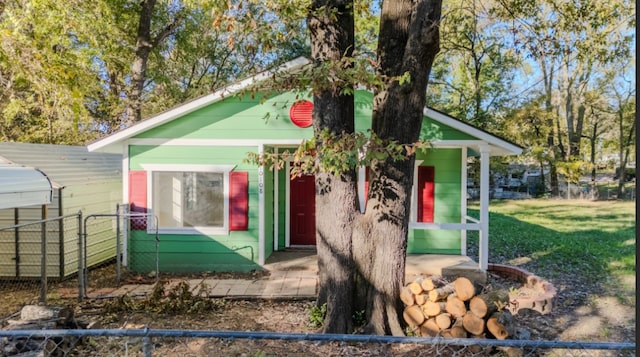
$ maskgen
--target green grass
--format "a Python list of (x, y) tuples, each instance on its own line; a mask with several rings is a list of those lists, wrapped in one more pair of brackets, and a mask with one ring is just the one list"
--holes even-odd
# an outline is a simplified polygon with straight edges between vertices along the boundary
[[(536, 200), (492, 201), (490, 205), (489, 262), (494, 263), (517, 265), (545, 278), (585, 284), (601, 282), (612, 286), (635, 278), (636, 269), (635, 212), (635, 202), (624, 202), (620, 201), (546, 200)], [(470, 253), (473, 254), (473, 247), (477, 242), (477, 232), (469, 233)], [(470, 204), (470, 212), (472, 216), (478, 217), (478, 204)]]

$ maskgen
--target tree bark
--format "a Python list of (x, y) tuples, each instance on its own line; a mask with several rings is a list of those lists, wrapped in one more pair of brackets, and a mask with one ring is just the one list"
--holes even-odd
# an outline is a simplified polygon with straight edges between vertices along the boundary
[[(383, 140), (396, 140), (401, 143), (413, 143), (418, 140), (426, 101), (426, 87), (433, 60), (439, 49), (439, 28), (441, 1), (415, 0), (383, 1), (377, 54), (378, 74), (388, 79), (383, 87), (374, 93), (372, 128), (374, 133)], [(354, 248), (358, 268), (365, 274), (367, 300), (370, 304), (367, 310), (368, 323), (364, 332), (379, 334), (404, 335), (400, 314), (402, 305), (398, 297), (404, 281), (410, 195), (413, 181), (414, 157), (398, 162), (387, 160), (371, 167), (370, 185), (363, 226), (370, 227), (371, 233), (367, 239), (359, 239), (358, 244), (364, 246), (362, 250)], [(403, 83), (392, 79), (409, 73), (410, 80)], [(361, 256), (363, 252), (372, 256)]]
[(128, 104), (125, 112), (124, 125), (128, 126), (142, 119), (142, 98), (148, 65), (148, 61), (151, 51), (158, 46), (161, 42), (175, 31), (182, 22), (181, 16), (177, 15), (175, 19), (154, 36), (152, 33), (152, 24), (154, 12), (157, 0), (142, 0), (140, 3), (140, 18), (138, 24), (135, 57), (131, 69), (131, 83), (128, 95)]
[[(354, 267), (352, 255), (352, 232), (357, 211), (357, 200), (356, 173), (355, 168), (349, 170), (338, 176), (320, 170), (316, 175), (316, 211), (320, 213), (316, 217), (316, 239), (319, 269), (319, 282), (318, 305), (328, 304), (322, 329), (327, 333), (350, 333), (352, 328), (352, 308), (354, 285)], [(354, 45), (354, 21), (351, 1), (313, 1), (308, 21), (311, 37), (313, 66), (319, 66), (326, 62), (338, 63), (344, 56), (351, 56)], [(353, 95), (341, 95), (345, 84), (332, 88), (314, 88), (313, 128), (316, 136), (326, 128), (334, 134), (354, 133), (354, 110)]]
[[(323, 328), (325, 333), (350, 333), (352, 310), (364, 308), (368, 322), (364, 333), (404, 335), (400, 294), (404, 281), (410, 195), (413, 181), (414, 158), (399, 162), (385, 161), (372, 166), (367, 207), (364, 216), (358, 212), (355, 168), (337, 176), (321, 171), (316, 175), (316, 210), (323, 213), (317, 216), (316, 221), (319, 268), (319, 293), (318, 304), (328, 304)], [(374, 93), (372, 128), (374, 133), (384, 140), (396, 140), (401, 143), (414, 143), (418, 140), (423, 114), (427, 81), (434, 58), (439, 49), (439, 26), (441, 1), (417, 0), (383, 1), (378, 51), (378, 74), (388, 80), (383, 88)], [(311, 5), (308, 23), (311, 34), (312, 60), (316, 66), (326, 63), (334, 64), (351, 55), (354, 47), (353, 1), (316, 0)], [(313, 126), (316, 137), (326, 128), (333, 134), (354, 132), (353, 97), (341, 94), (346, 85), (339, 84), (334, 87), (314, 88)], [(392, 78), (410, 74), (410, 80), (402, 84)]]

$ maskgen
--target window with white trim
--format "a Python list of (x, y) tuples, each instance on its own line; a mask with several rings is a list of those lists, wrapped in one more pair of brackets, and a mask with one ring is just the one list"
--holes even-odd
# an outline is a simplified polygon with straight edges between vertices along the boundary
[[(224, 234), (229, 232), (229, 174), (233, 166), (225, 165), (142, 165), (149, 172), (148, 181), (148, 206), (151, 213), (157, 217), (159, 231), (166, 233), (199, 234)], [(152, 221), (149, 226), (154, 225)]]

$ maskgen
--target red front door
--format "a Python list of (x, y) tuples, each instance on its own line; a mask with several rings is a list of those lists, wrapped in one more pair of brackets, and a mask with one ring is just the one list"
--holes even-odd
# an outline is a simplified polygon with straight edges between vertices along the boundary
[(314, 176), (302, 176), (293, 179), (290, 184), (290, 245), (316, 245), (315, 218), (315, 181)]

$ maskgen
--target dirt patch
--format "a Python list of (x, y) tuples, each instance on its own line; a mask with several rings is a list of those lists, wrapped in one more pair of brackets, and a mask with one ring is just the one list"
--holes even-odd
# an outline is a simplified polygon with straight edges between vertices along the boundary
[[(319, 331), (310, 326), (310, 312), (314, 305), (314, 301), (236, 300), (216, 299), (210, 310), (193, 314), (159, 313), (140, 308), (127, 311), (105, 312), (106, 300), (90, 300), (79, 304), (74, 300), (53, 302), (75, 307), (77, 317), (87, 322), (97, 323), (97, 328), (140, 328), (239, 331), (268, 331), (284, 333), (315, 333)], [(581, 284), (577, 281), (556, 279), (552, 281), (558, 290), (552, 312), (544, 315), (532, 310), (520, 310), (515, 317), (516, 326), (526, 329), (533, 340), (545, 340), (619, 342), (635, 342), (635, 299), (629, 296), (627, 290), (615, 291), (606, 290), (592, 284)], [(505, 355), (495, 349), (473, 350), (467, 347), (450, 348), (445, 345), (431, 346), (408, 344), (394, 344), (296, 341), (194, 338), (153, 338), (154, 355), (209, 356), (389, 356)], [(140, 350), (141, 342), (139, 338), (92, 338), (82, 345), (84, 355), (133, 355), (136, 349)], [(634, 356), (634, 351), (576, 351), (555, 351), (557, 356)], [(518, 287), (518, 283), (489, 272), (487, 290), (511, 290)], [(113, 286), (113, 268), (107, 267), (91, 272), (94, 287)], [(231, 279), (264, 277), (269, 272), (253, 272), (249, 273), (210, 273), (205, 276)], [(526, 355), (545, 355), (549, 350), (529, 350)], [(146, 280), (146, 277), (125, 276), (128, 281)], [(74, 286), (78, 282), (70, 281), (62, 285)], [(203, 277), (202, 273), (183, 278)]]

